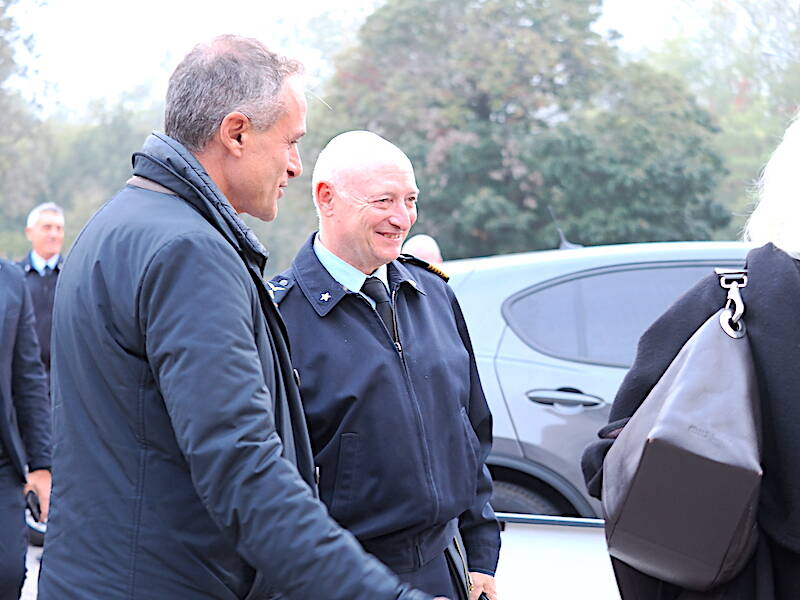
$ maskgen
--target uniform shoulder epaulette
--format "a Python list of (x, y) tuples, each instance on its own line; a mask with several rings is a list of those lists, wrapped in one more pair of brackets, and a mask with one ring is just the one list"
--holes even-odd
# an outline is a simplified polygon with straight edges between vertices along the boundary
[(402, 262), (412, 264), (423, 268), (430, 272), (435, 274), (441, 278), (446, 282), (449, 280), (449, 276), (442, 270), (438, 267), (411, 254), (402, 254), (397, 258)]
[(288, 291), (294, 284), (294, 280), (289, 278), (282, 274), (280, 274), (269, 280), (265, 280), (267, 288), (276, 304), (280, 304), (280, 303), (286, 295)]

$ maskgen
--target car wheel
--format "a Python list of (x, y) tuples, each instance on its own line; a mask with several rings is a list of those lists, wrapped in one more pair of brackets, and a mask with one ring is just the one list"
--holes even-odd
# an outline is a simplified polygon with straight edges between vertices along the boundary
[(495, 481), (491, 504), (496, 512), (503, 512), (529, 514), (556, 515), (561, 515), (562, 511), (551, 501), (540, 494), (516, 484), (502, 481)]

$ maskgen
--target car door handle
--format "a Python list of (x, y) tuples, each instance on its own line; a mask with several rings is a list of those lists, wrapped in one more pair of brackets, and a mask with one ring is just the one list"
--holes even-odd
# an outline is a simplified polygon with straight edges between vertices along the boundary
[(583, 407), (587, 408), (599, 406), (603, 404), (602, 398), (577, 392), (554, 390), (546, 390), (538, 389), (526, 392), (526, 395), (529, 400), (536, 403), (550, 406), (559, 405), (569, 407)]

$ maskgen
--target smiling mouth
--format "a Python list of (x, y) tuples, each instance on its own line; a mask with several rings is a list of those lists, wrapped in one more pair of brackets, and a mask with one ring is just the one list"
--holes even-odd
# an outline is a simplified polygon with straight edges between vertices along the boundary
[(390, 240), (398, 241), (402, 240), (403, 236), (403, 234), (399, 233), (386, 233), (378, 232), (378, 235)]

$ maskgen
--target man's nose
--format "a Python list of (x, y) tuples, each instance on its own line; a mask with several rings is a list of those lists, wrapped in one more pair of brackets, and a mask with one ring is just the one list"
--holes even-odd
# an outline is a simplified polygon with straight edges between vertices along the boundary
[(393, 207), (392, 212), (389, 218), (389, 223), (393, 226), (407, 231), (412, 226), (415, 219), (415, 210), (413, 207), (409, 207), (405, 202), (396, 202)]
[(295, 144), (292, 148), (289, 163), (287, 168), (287, 172), (290, 178), (299, 177), (302, 173), (302, 161), (300, 156), (299, 147)]

